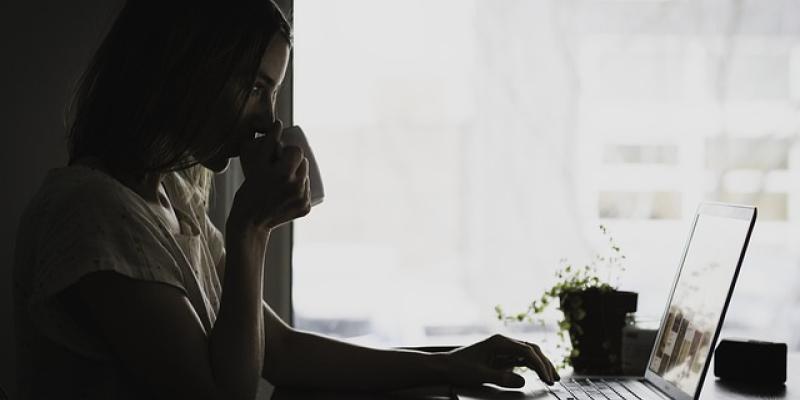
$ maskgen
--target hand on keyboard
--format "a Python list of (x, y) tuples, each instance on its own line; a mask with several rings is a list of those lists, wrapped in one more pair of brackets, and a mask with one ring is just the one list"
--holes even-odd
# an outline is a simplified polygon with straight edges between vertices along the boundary
[(513, 368), (523, 366), (534, 370), (542, 381), (549, 385), (560, 379), (552, 363), (541, 351), (537, 345), (515, 340), (501, 335), (495, 335), (485, 340), (469, 346), (456, 349), (448, 353), (448, 379), (450, 383), (459, 386), (470, 386), (489, 383), (505, 387), (520, 388), (526, 383), (523, 377), (513, 372)]

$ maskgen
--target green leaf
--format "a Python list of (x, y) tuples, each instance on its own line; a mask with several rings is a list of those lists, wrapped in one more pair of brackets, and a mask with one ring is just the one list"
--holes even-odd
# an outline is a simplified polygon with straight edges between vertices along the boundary
[(494, 309), (497, 317), (499, 319), (503, 319), (504, 317), (504, 315), (502, 307), (500, 305), (496, 305)]

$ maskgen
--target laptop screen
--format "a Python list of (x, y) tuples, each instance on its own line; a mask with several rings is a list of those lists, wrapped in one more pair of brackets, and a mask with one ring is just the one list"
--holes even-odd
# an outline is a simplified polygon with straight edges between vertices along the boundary
[(706, 361), (710, 355), (719, 323), (727, 303), (728, 296), (751, 226), (751, 218), (734, 218), (724, 215), (707, 214), (699, 212), (696, 219), (673, 290), (665, 317), (661, 324), (655, 349), (650, 359), (649, 370), (690, 396), (694, 395), (704, 372)]

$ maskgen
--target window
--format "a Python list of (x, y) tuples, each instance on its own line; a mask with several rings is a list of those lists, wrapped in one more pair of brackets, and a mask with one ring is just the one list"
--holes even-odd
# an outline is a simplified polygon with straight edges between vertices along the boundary
[(800, 348), (800, 306), (797, 233), (800, 228), (800, 167), (796, 137), (800, 127), (796, 103), (800, 96), (800, 14), (784, 1), (717, 2), (699, 7), (694, 2), (605, 0), (514, 2), (471, 0), (428, 1), (308, 0), (295, 4), (295, 120), (306, 130), (320, 164), (326, 187), (327, 200), (295, 224), (294, 305), (296, 326), (372, 345), (462, 344), (498, 330), (539, 340), (553, 333), (538, 326), (503, 326), (494, 320), (494, 305), (521, 310), (550, 283), (562, 257), (582, 264), (603, 247), (597, 224), (605, 224), (628, 257), (628, 267), (620, 287), (640, 293), (639, 316), (660, 319), (695, 207), (704, 199), (757, 204), (760, 216), (725, 325), (729, 333), (783, 341)]

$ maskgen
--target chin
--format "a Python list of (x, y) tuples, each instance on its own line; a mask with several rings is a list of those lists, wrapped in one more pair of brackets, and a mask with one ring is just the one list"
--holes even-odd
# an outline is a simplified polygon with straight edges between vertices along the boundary
[(216, 174), (220, 174), (226, 171), (230, 164), (230, 159), (226, 157), (227, 158), (222, 158), (210, 160), (200, 163), (205, 167), (211, 170)]

